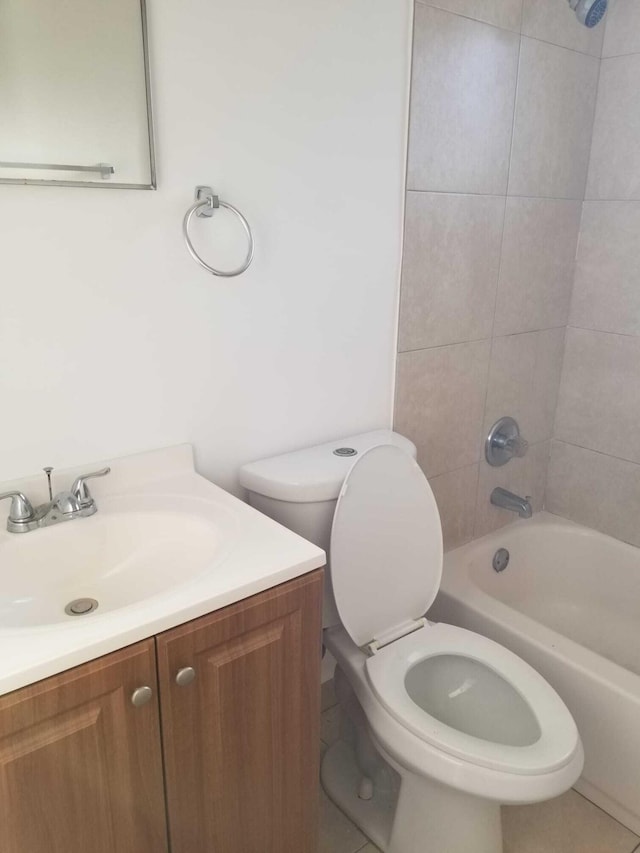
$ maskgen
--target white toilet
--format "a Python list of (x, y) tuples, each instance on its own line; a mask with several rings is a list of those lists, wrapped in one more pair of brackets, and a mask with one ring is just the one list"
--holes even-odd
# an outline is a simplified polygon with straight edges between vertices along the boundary
[(437, 594), (441, 578), (443, 554), (440, 520), (433, 493), (415, 460), (415, 447), (405, 438), (389, 431), (377, 431), (244, 466), (239, 477), (254, 506), (329, 551), (329, 583), (325, 596), (325, 646), (337, 660), (336, 689), (351, 722), (348, 732), (324, 754), (321, 777), (326, 791), (385, 853), (499, 853), (502, 849), (500, 804), (537, 802), (562, 794), (578, 779), (583, 767), (583, 749), (574, 721), (560, 697), (534, 669), (505, 648), (471, 631), (444, 624), (431, 624), (423, 617)]

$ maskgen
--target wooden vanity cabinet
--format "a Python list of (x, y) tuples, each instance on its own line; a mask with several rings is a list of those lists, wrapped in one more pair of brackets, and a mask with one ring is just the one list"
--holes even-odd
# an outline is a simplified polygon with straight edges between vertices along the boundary
[[(0, 697), (0, 853), (169, 853), (315, 853), (317, 844), (317, 804), (322, 571), (317, 571), (74, 669)], [(133, 705), (133, 692), (142, 686), (151, 688), (142, 704)]]
[(0, 697), (0, 852), (5, 853), (162, 853), (167, 849), (158, 706), (154, 700), (135, 708), (130, 697), (139, 686), (149, 686), (157, 696), (154, 640), (150, 639), (17, 691)]
[[(168, 813), (172, 853), (314, 853), (317, 847), (319, 708), (322, 573), (315, 573), (160, 635), (157, 640)], [(181, 687), (175, 678), (188, 667), (188, 683)]]

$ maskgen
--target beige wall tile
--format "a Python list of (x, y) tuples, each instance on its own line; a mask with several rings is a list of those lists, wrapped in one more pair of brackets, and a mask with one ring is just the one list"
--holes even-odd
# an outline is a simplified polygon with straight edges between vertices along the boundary
[(608, 57), (640, 52), (640, 3), (636, 0), (616, 0), (616, 3), (610, 4), (606, 19), (606, 26), (602, 53), (603, 57)]
[(442, 526), (445, 551), (450, 550), (473, 539), (474, 525), (474, 516), (478, 478), (478, 465), (476, 464), (458, 470), (446, 473), (430, 479), (430, 484), (434, 493), (440, 514)]
[(418, 0), (418, 2), (494, 25), (502, 28), (520, 32), (522, 5), (522, 0)]
[(483, 435), (488, 434), (490, 428), (500, 417), (509, 416), (516, 418), (524, 438), (532, 444), (540, 442), (552, 436), (562, 366), (564, 346), (564, 327), (543, 331), (496, 338), (493, 342), (484, 422)]
[(640, 336), (640, 201), (596, 202), (585, 202), (582, 220), (581, 234), (571, 309), (571, 325), (585, 328)]
[(565, 0), (524, 0), (522, 27), (522, 34), (561, 46), (600, 57), (605, 27), (603, 23), (592, 29), (587, 28), (579, 22), (574, 12)]
[(523, 38), (520, 55), (520, 63), (509, 188), (509, 195), (582, 199), (588, 163), (599, 63), (596, 58), (528, 38)]
[[(418, 0), (416, 5), (406, 225), (401, 294), (395, 426), (418, 445), (419, 461), (432, 484), (441, 512), (447, 549), (516, 519), (513, 514), (490, 507), (489, 496), (496, 484), (533, 497), (534, 509), (542, 506), (556, 410), (558, 438), (640, 462), (640, 394), (634, 394), (640, 371), (640, 249), (636, 250), (640, 221), (640, 205), (585, 205), (578, 268), (575, 258), (590, 153), (602, 44), (611, 55), (640, 49), (640, 0), (618, 0), (609, 12), (607, 29), (586, 30), (562, 0)], [(605, 60), (588, 191), (597, 198), (640, 199), (640, 63), (640, 56)], [(494, 470), (482, 459), (484, 433), (499, 416), (515, 416), (531, 446), (527, 456)], [(571, 328), (563, 380), (564, 327), (570, 314), (572, 324), (637, 338)], [(516, 74), (519, 89), (514, 110)]]
[(409, 189), (494, 194), (504, 193), (506, 187), (517, 67), (519, 35), (418, 3), (415, 10), (414, 49), (408, 175)]
[(640, 546), (640, 527), (638, 523), (638, 509), (640, 505), (640, 465), (559, 441), (553, 441), (545, 501), (546, 508), (551, 512), (608, 534), (624, 541)]
[(478, 462), (489, 359), (490, 341), (481, 341), (403, 353), (398, 356), (398, 367), (395, 416), (395, 428), (414, 442), (418, 449), (418, 460), (426, 475), (432, 477)]
[(579, 201), (521, 198), (509, 198), (506, 205), (504, 234), (494, 333), (501, 335), (565, 325), (569, 311), (574, 269), (574, 261), (580, 225), (581, 205)]
[(531, 386), (531, 398), (534, 402), (534, 410), (529, 415), (534, 443), (553, 436), (558, 397), (562, 371), (565, 347), (566, 328), (562, 328), (542, 331), (537, 334), (536, 345), (536, 363)]
[(640, 54), (602, 60), (599, 88), (586, 197), (592, 199), (640, 199), (640, 84)]
[(537, 444), (531, 445), (525, 457), (512, 459), (505, 465), (499, 468), (490, 467), (483, 457), (480, 466), (474, 530), (475, 539), (518, 519), (517, 513), (494, 507), (490, 502), (490, 495), (494, 488), (501, 487), (509, 490), (522, 497), (529, 497), (534, 512), (541, 510), (543, 506), (550, 447), (550, 440)]
[(564, 364), (556, 417), (555, 437), (564, 441), (640, 463), (640, 338), (568, 328)]
[(491, 335), (499, 266), (505, 199), (493, 196), (454, 195), (410, 192), (407, 198), (406, 224), (401, 293), (399, 347), (401, 351), (487, 338)]

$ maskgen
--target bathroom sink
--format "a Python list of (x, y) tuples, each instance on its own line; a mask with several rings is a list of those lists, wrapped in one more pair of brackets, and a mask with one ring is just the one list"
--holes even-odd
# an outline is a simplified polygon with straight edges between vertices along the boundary
[[(0, 528), (0, 696), (215, 611), (290, 580), (325, 564), (325, 553), (195, 472), (192, 447), (180, 445), (116, 459), (108, 459), (54, 472), (54, 488), (63, 490), (89, 470), (110, 467), (110, 475), (91, 480), (91, 491), (97, 513), (18, 533), (4, 529), (10, 505), (1, 504)], [(0, 493), (16, 489), (25, 494), (35, 508), (48, 501), (47, 481), (41, 474), (0, 484)], [(75, 616), (66, 611), (73, 602), (81, 612)]]
[(233, 538), (233, 517), (218, 510), (214, 520), (207, 517), (205, 502), (153, 495), (103, 498), (95, 516), (24, 534), (3, 534), (0, 539), (0, 629), (27, 628), (90, 619), (171, 591), (211, 569), (213, 563), (220, 560)]

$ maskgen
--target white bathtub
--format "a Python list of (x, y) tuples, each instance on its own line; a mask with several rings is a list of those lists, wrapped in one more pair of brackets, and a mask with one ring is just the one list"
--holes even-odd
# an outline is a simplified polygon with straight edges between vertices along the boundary
[[(544, 512), (519, 522), (446, 554), (442, 587), (428, 618), (463, 626), (502, 643), (535, 667), (558, 691), (576, 720), (585, 747), (585, 768), (576, 788), (634, 832), (640, 834), (640, 549)], [(497, 574), (491, 563), (497, 548), (507, 548), (511, 559), (505, 571)]]

